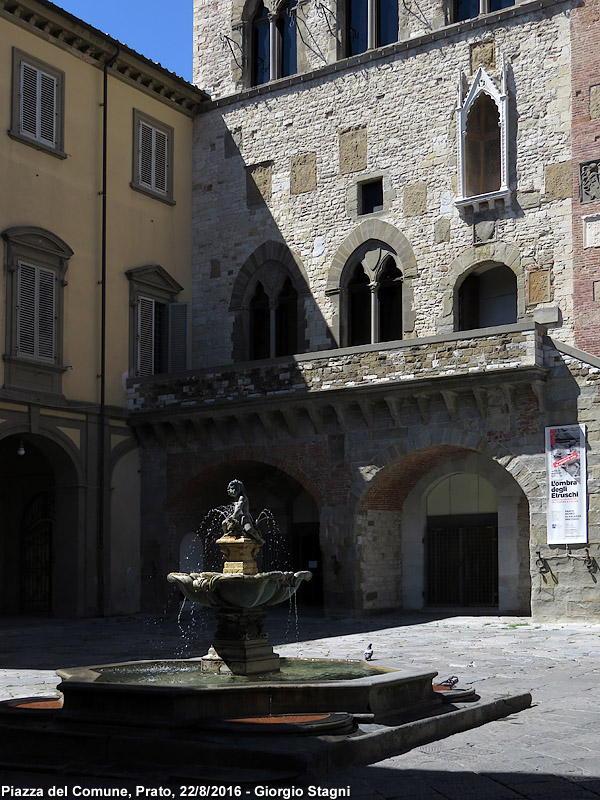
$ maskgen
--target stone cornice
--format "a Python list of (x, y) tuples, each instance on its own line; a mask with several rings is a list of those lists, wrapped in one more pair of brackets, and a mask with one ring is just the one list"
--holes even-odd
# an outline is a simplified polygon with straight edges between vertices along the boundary
[(130, 421), (143, 445), (153, 447), (158, 442), (162, 447), (227, 446), (236, 442), (256, 443), (285, 437), (312, 436), (346, 431), (358, 424), (370, 428), (411, 426), (417, 414), (424, 425), (443, 408), (450, 422), (458, 418), (460, 410), (470, 406), (472, 418), (486, 419), (488, 404), (500, 402), (516, 415), (525, 390), (543, 415), (545, 407), (547, 373), (541, 341), (543, 329), (531, 322), (476, 332), (480, 335), (465, 337), (465, 332), (439, 337), (309, 354), (300, 357), (213, 369), (130, 381), (132, 411)]
[(0, 0), (0, 17), (12, 22), (89, 63), (102, 69), (118, 53), (116, 60), (109, 68), (110, 74), (149, 94), (189, 116), (193, 116), (208, 99), (208, 95), (183, 79), (113, 38), (65, 11), (47, 0)]

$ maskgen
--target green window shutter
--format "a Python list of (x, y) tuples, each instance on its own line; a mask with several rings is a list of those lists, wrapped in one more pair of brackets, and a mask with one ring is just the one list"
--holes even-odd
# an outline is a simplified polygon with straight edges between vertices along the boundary
[(17, 354), (51, 362), (55, 357), (55, 312), (56, 276), (53, 271), (26, 264), (19, 264), (17, 295)]
[(139, 296), (138, 303), (137, 326), (137, 374), (141, 376), (148, 376), (154, 374), (154, 329), (155, 301), (151, 299)]
[(168, 363), (167, 368), (169, 372), (174, 372), (183, 371), (189, 368), (188, 359), (188, 328), (189, 306), (188, 302), (181, 302), (179, 303), (170, 303), (168, 306), (169, 311), (168, 316)]

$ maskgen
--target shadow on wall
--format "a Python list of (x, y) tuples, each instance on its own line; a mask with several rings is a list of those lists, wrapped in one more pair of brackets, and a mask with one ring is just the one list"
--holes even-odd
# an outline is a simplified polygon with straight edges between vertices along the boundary
[[(242, 127), (230, 130), (223, 117), (216, 114), (198, 116), (196, 123), (194, 171), (203, 181), (194, 183), (194, 251), (197, 255), (193, 264), (194, 308), (203, 311), (194, 315), (193, 327), (195, 367), (284, 356), (327, 349), (335, 346), (334, 337), (314, 297), (297, 243), (287, 241), (267, 205), (276, 192), (286, 192), (286, 188), (275, 184), (273, 159), (247, 164), (242, 149)], [(291, 170), (289, 209), (292, 216), (302, 214), (303, 194), (316, 188), (316, 157), (301, 156)], [(318, 236), (313, 245), (312, 256), (324, 254), (324, 244)], [(227, 191), (213, 189), (227, 186)]]

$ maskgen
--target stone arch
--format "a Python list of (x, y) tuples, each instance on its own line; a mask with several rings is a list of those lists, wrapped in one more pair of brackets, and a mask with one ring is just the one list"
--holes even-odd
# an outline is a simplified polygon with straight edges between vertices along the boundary
[[(261, 1), (261, 0), (233, 0), (232, 6), (231, 21), (232, 29), (251, 21)], [(272, 0), (263, 0), (265, 7), (273, 14), (276, 10), (277, 3)]]
[(307, 333), (307, 322), (305, 310), (306, 301), (310, 296), (308, 277), (300, 258), (282, 242), (268, 241), (258, 247), (243, 264), (234, 283), (230, 302), (229, 311), (234, 314), (232, 352), (234, 361), (243, 361), (249, 359), (250, 300), (258, 282), (262, 283), (271, 303), (275, 305), (286, 279), (289, 278), (298, 297), (297, 341), (298, 345), (298, 352), (304, 352), (308, 348)]
[(497, 461), (482, 453), (468, 452), (450, 458), (434, 467), (417, 481), (405, 499), (401, 514), (402, 544), (402, 606), (407, 609), (422, 608), (425, 584), (425, 549), (423, 544), (427, 526), (427, 498), (432, 489), (445, 478), (457, 474), (473, 474), (481, 476), (495, 489), (497, 497), (498, 533), (498, 613), (530, 614), (531, 608), (530, 541), (531, 514), (529, 497), (512, 474)]
[[(57, 616), (70, 616), (82, 613), (85, 607), (86, 575), (82, 558), (86, 543), (80, 533), (85, 530), (86, 485), (82, 468), (74, 443), (60, 433), (42, 428), (39, 432), (32, 433), (27, 425), (3, 425), (0, 434), (0, 470), (5, 499), (0, 510), (0, 562), (2, 566), (0, 600), (0, 610), (5, 613), (50, 613)], [(43, 507), (44, 544), (40, 546), (37, 537), (27, 544), (25, 525), (30, 509)], [(16, 574), (21, 582), (26, 580), (26, 572), (31, 577), (42, 575), (37, 585), (23, 591), (13, 580)], [(29, 553), (38, 566), (31, 574), (27, 569)], [(29, 606), (35, 597), (34, 603), (42, 603), (44, 607)], [(23, 443), (24, 453), (18, 453), (17, 446)]]
[[(81, 461), (80, 453), (74, 442), (67, 436), (54, 428), (47, 426), (42, 423), (40, 426), (39, 433), (36, 437), (44, 450), (44, 440), (46, 440), (63, 452), (65, 457), (64, 466), (65, 469), (72, 469), (75, 471), (77, 483), (81, 485), (85, 484), (85, 469)], [(31, 433), (31, 428), (29, 424), (5, 424), (0, 427), (0, 443), (5, 439), (12, 436), (29, 436)]]
[[(409, 459), (427, 459), (431, 469), (448, 458), (474, 452), (486, 456), (495, 461), (510, 474), (528, 497), (540, 502), (545, 498), (544, 489), (539, 483), (536, 477), (523, 461), (498, 443), (491, 443), (480, 433), (471, 430), (459, 431), (453, 428), (423, 429), (413, 432), (384, 449), (372, 460), (368, 470), (364, 470), (354, 479), (349, 492), (349, 505), (355, 512), (363, 505), (370, 492), (381, 492), (384, 488), (383, 480), (388, 486), (395, 478), (390, 471), (393, 466), (397, 464), (397, 471), (403, 470)], [(402, 495), (396, 494), (397, 503), (406, 497), (416, 483), (417, 477), (412, 484), (407, 485)], [(422, 465), (415, 461), (414, 467)]]
[(523, 267), (519, 248), (515, 245), (499, 241), (476, 246), (467, 249), (450, 264), (447, 272), (441, 275), (439, 287), (442, 298), (442, 313), (437, 325), (438, 334), (454, 332), (458, 306), (458, 293), (463, 282), (473, 271), (487, 263), (506, 266), (515, 274), (517, 285), (517, 320), (521, 320), (525, 317), (526, 301), (525, 271)]
[[(358, 602), (363, 608), (423, 608), (424, 570), (424, 539), (426, 524), (426, 498), (431, 488), (445, 476), (462, 472), (478, 474), (493, 484), (498, 494), (499, 562), (500, 611), (530, 613), (531, 581), (529, 571), (529, 548), (543, 536), (545, 522), (543, 511), (543, 490), (535, 476), (520, 458), (511, 455), (502, 446), (492, 445), (475, 432), (433, 431), (424, 429), (381, 451), (372, 462), (368, 473), (357, 478), (351, 488), (348, 509), (352, 517), (360, 572), (359, 583), (361, 590)], [(382, 548), (386, 548), (386, 569), (389, 574), (382, 584), (385, 588), (373, 597), (375, 559), (380, 558)]]
[(225, 473), (232, 465), (250, 462), (271, 467), (295, 480), (303, 489), (311, 495), (320, 510), (324, 504), (325, 499), (318, 483), (309, 477), (305, 471), (298, 467), (296, 462), (291, 459), (280, 458), (265, 448), (255, 446), (246, 448), (242, 452), (220, 453), (218, 463), (203, 464), (185, 484), (175, 493), (169, 496), (166, 500), (164, 506), (167, 511), (173, 510), (185, 502), (186, 498), (197, 494), (197, 489), (202, 483), (204, 476), (211, 473), (221, 472)]
[(336, 252), (330, 266), (326, 291), (330, 293), (339, 290), (342, 273), (349, 259), (359, 248), (370, 240), (378, 241), (388, 245), (398, 257), (401, 269), (405, 278), (413, 278), (417, 276), (417, 267), (416, 258), (408, 239), (395, 226), (378, 219), (371, 219), (363, 222), (346, 237)]
[(371, 219), (363, 222), (345, 238), (333, 258), (329, 271), (326, 292), (335, 306), (332, 328), (338, 345), (344, 345), (347, 337), (348, 326), (346, 309), (347, 301), (345, 282), (349, 270), (352, 270), (358, 261), (372, 253), (378, 252), (392, 256), (396, 265), (402, 274), (402, 324), (404, 337), (409, 336), (414, 332), (415, 316), (413, 305), (413, 281), (417, 274), (416, 258), (408, 240), (395, 226), (378, 219)]

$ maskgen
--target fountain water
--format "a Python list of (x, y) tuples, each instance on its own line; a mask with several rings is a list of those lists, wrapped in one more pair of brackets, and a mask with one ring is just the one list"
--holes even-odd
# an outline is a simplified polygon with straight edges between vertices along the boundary
[(273, 652), (263, 627), (265, 608), (285, 601), (294, 595), (303, 580), (311, 580), (311, 572), (274, 571), (259, 573), (256, 560), (264, 541), (252, 516), (243, 484), (238, 480), (232, 480), (227, 490), (233, 501), (233, 511), (222, 520), (222, 535), (217, 541), (225, 559), (223, 572), (181, 573), (169, 573), (167, 580), (178, 585), (185, 597), (195, 603), (215, 609), (218, 625), (212, 647), (202, 661), (202, 671), (219, 673), (230, 672), (240, 675), (248, 675), (279, 670), (279, 656)]

